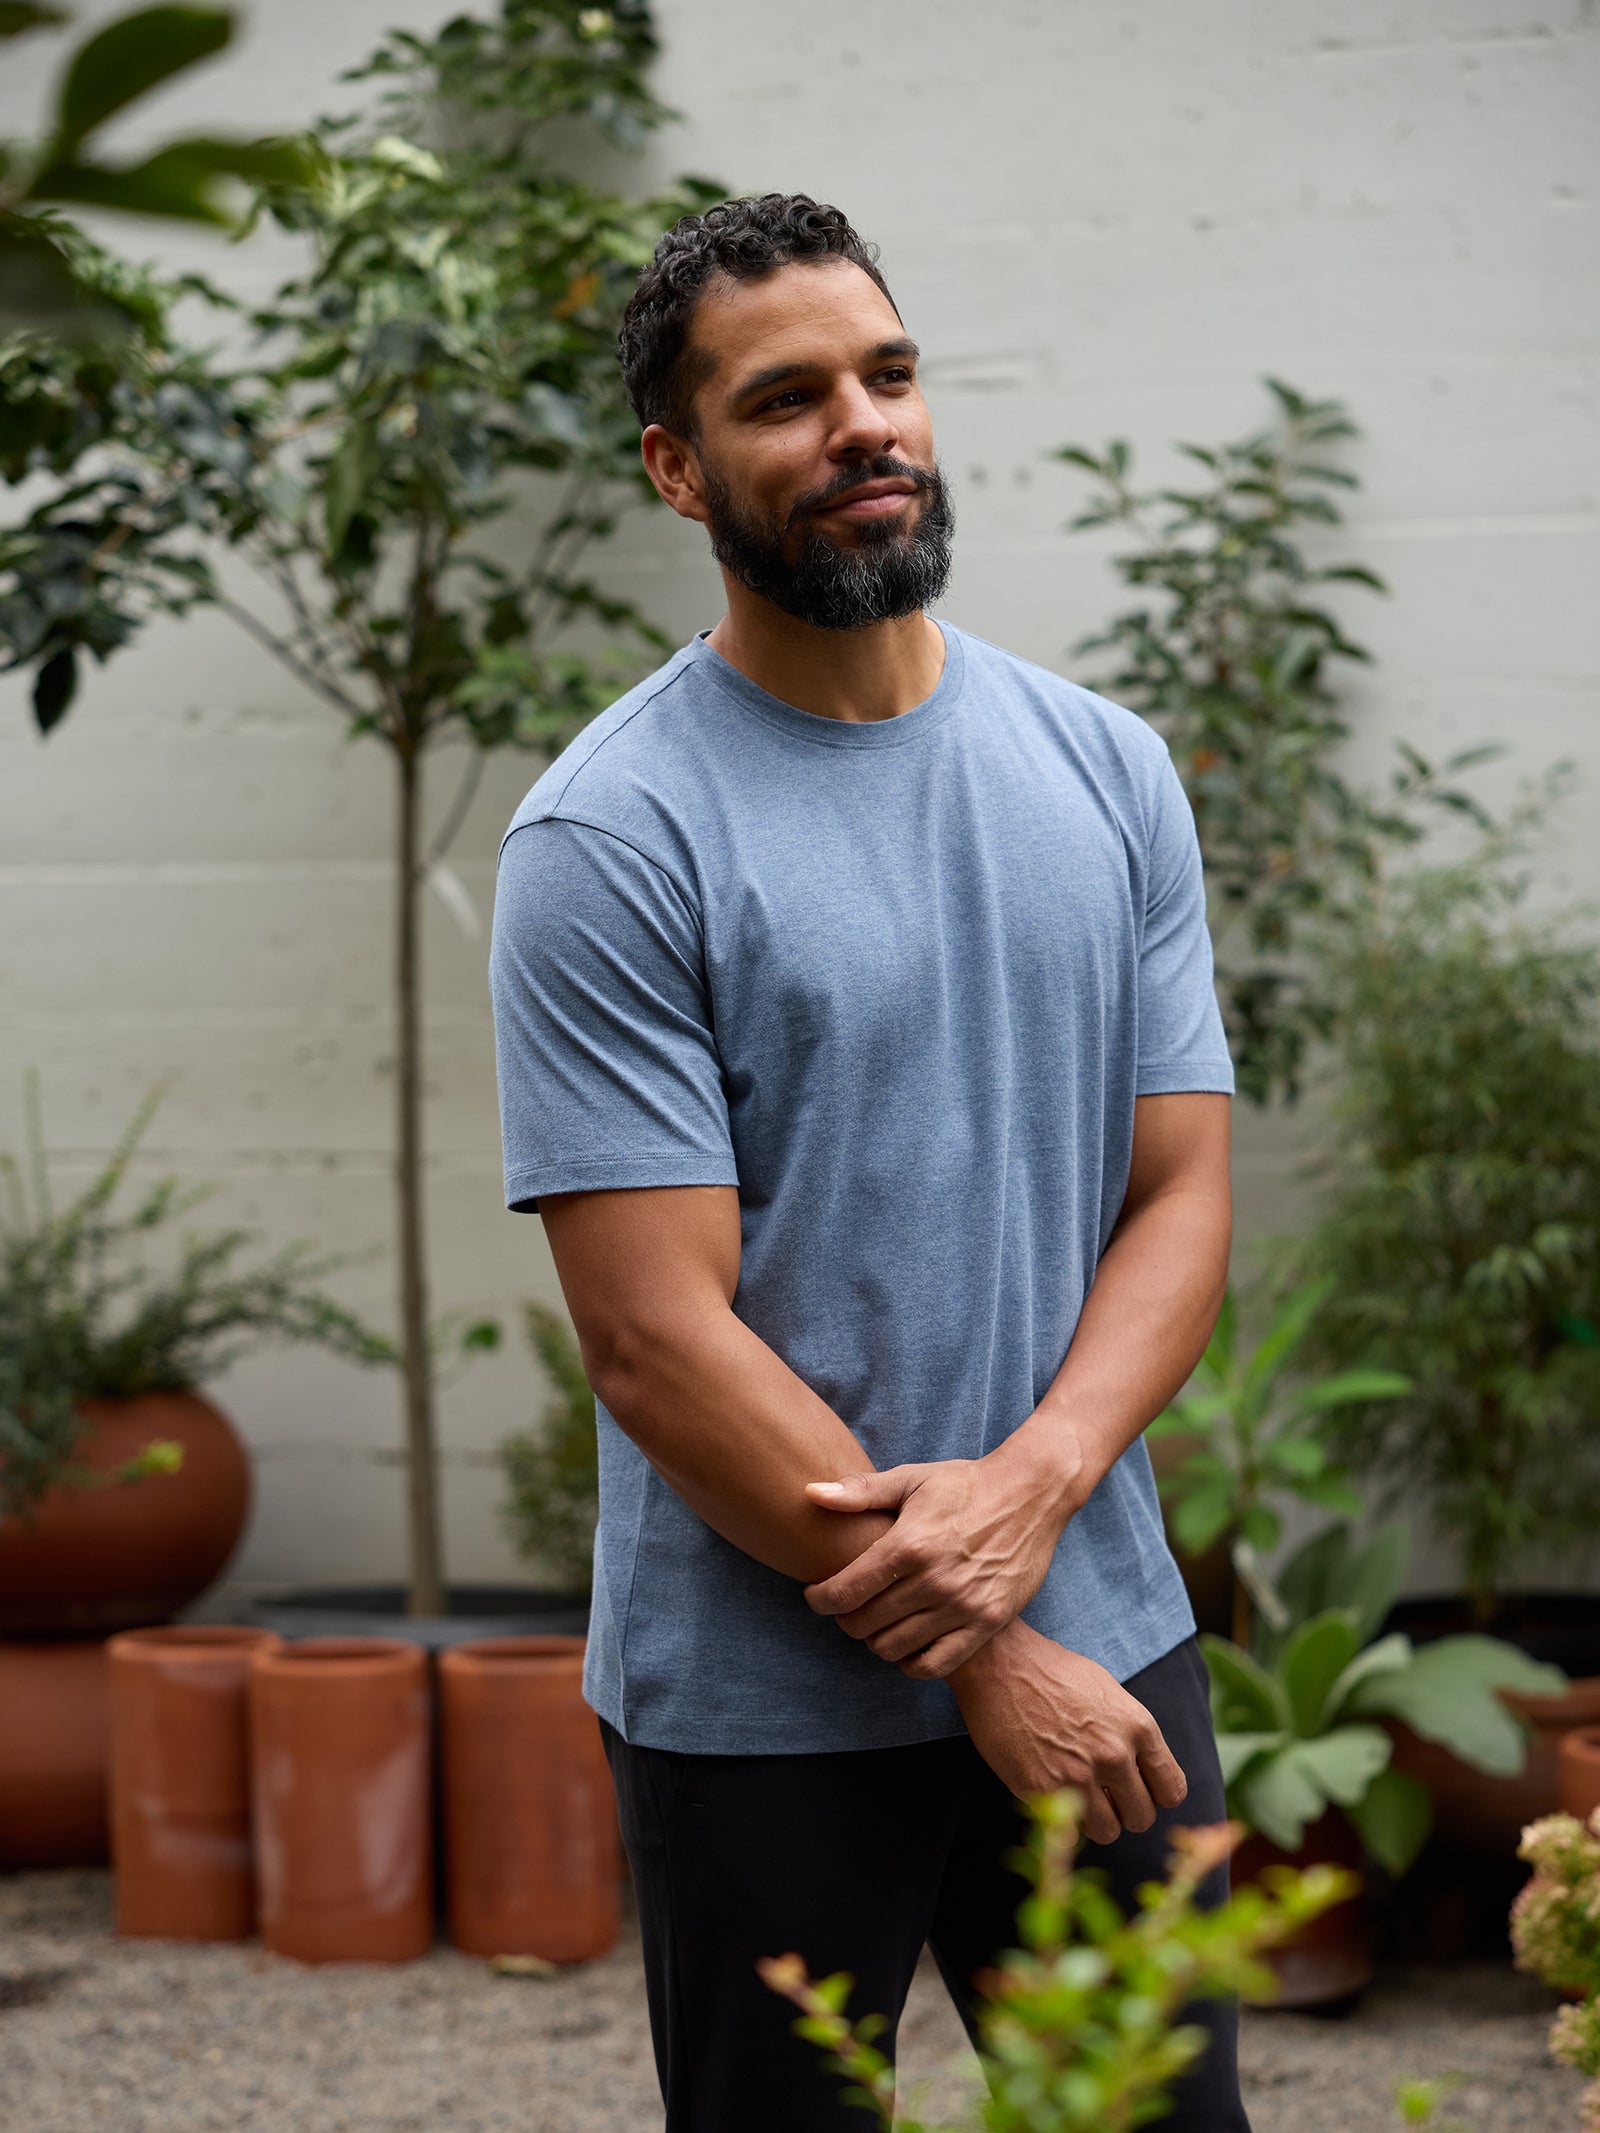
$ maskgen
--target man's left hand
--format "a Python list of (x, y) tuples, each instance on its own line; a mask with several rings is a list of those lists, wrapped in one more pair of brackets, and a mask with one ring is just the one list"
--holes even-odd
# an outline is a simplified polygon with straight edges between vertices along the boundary
[(895, 1513), (895, 1525), (836, 1576), (806, 1588), (806, 1600), (816, 1612), (837, 1617), (842, 1628), (914, 1679), (944, 1678), (965, 1662), (1026, 1606), (1041, 1585), (1065, 1524), (1076, 1504), (1071, 1459), (1052, 1460), (1047, 1473), (1005, 1444), (980, 1460), (907, 1465), (807, 1486), (807, 1495), (819, 1506), (845, 1514), (876, 1510)]

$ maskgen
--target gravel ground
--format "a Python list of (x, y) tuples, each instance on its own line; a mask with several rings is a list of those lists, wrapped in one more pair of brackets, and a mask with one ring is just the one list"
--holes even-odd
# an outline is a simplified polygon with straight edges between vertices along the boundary
[[(612, 1957), (547, 1981), (497, 1978), (483, 1965), (442, 1948), (420, 1964), (306, 1969), (256, 1948), (120, 1941), (111, 1934), (109, 1876), (93, 1871), (0, 1875), (0, 2128), (5, 2133), (660, 2133), (636, 1944), (628, 1938)], [(1554, 2000), (1535, 1984), (1491, 1965), (1387, 1972), (1354, 2012), (1336, 2018), (1270, 2013), (1245, 2020), (1246, 2091), (1257, 2133), (1389, 2133), (1396, 2123), (1390, 2100), (1397, 2079), (1457, 2072), (1467, 2078), (1450, 2103), (1454, 2122), (1477, 2133), (1576, 2133), (1578, 2077), (1547, 2062), (1542, 2044)], [(958, 2113), (972, 2076), (955, 2018), (932, 1974), (919, 1978), (902, 2032), (902, 2067), (934, 2116)]]

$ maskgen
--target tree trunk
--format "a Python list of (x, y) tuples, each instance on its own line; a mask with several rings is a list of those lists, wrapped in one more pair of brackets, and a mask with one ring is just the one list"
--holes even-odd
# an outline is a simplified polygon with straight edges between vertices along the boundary
[(443, 1598), (433, 1386), (428, 1331), (428, 1302), (425, 1254), (422, 1097), (423, 1087), (420, 915), (421, 758), (419, 749), (403, 743), (396, 753), (400, 778), (396, 890), (396, 998), (397, 1098), (396, 1177), (398, 1205), (401, 1335), (406, 1406), (406, 1439), (408, 1466), (409, 1612), (415, 1617), (443, 1613)]

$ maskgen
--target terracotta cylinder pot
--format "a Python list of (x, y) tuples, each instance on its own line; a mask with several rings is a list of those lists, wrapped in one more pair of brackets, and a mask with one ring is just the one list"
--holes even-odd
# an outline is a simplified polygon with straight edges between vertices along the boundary
[(584, 1961), (609, 1951), (617, 1938), (620, 1860), (616, 1805), (596, 1718), (581, 1699), (582, 1639), (511, 1637), (463, 1643), (439, 1655), (441, 1754), (450, 1938), (463, 1951), (482, 1956), (530, 1954), (558, 1962)]
[(1585, 1822), (1600, 1809), (1600, 1726), (1569, 1731), (1560, 1742), (1559, 1777), (1560, 1805), (1563, 1810)]
[(1524, 1769), (1513, 1777), (1496, 1777), (1479, 1771), (1437, 1743), (1425, 1741), (1397, 1722), (1386, 1722), (1396, 1746), (1392, 1766), (1423, 1781), (1434, 1798), (1436, 1832), (1446, 1842), (1513, 1861), (1523, 1826), (1558, 1809), (1561, 1791), (1559, 1769), (1563, 1739), (1575, 1730), (1600, 1725), (1600, 1676), (1572, 1680), (1562, 1695), (1543, 1697), (1502, 1690), (1501, 1698), (1532, 1730)]
[(108, 1729), (105, 1646), (101, 1639), (38, 1643), (0, 1643), (0, 1869), (102, 1864), (107, 1855), (107, 1783)]
[(166, 1621), (217, 1579), (238, 1541), (250, 1506), (250, 1468), (242, 1443), (222, 1412), (195, 1392), (175, 1391), (83, 1403), (89, 1426), (76, 1449), (75, 1461), (95, 1472), (110, 1472), (137, 1456), (152, 1440), (173, 1440), (184, 1447), (181, 1470), (100, 1488), (59, 1484), (48, 1492), (31, 1518), (0, 1520), (0, 1636), (104, 1635), (123, 1628)]
[(305, 1962), (410, 1960), (425, 1953), (433, 1938), (429, 1709), (426, 1654), (399, 1640), (372, 1638), (309, 1639), (256, 1654), (250, 1672), (251, 1769), (261, 1937), (269, 1948)]
[[(1372, 1940), (1364, 1887), (1353, 1896), (1322, 1913), (1288, 1941), (1262, 1957), (1278, 1979), (1279, 1993), (1266, 2005), (1285, 2008), (1315, 2007), (1350, 1999), (1370, 1983), (1373, 1973)], [(1336, 1810), (1330, 1810), (1306, 1829), (1301, 1848), (1291, 1855), (1258, 1835), (1248, 1836), (1232, 1860), (1232, 1883), (1236, 1888), (1260, 1879), (1264, 1868), (1279, 1864), (1299, 1870), (1318, 1864), (1337, 1864), (1360, 1874), (1364, 1864), (1360, 1843), (1350, 1823)]]
[(280, 1643), (272, 1633), (240, 1627), (154, 1627), (121, 1633), (108, 1644), (111, 1724), (111, 1834), (117, 1931), (126, 1936), (237, 1941), (254, 1933), (256, 1908), (248, 1774), (248, 1674), (253, 1655)]

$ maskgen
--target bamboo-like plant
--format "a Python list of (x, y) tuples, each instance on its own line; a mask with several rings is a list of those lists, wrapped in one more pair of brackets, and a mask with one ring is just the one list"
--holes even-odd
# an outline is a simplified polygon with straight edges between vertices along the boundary
[[(420, 896), (462, 819), (487, 752), (504, 746), (549, 751), (616, 694), (663, 642), (639, 613), (580, 574), (581, 558), (643, 484), (612, 347), (621, 308), (662, 227), (719, 190), (696, 180), (649, 200), (626, 197), (570, 175), (551, 144), (577, 126), (628, 145), (666, 115), (647, 87), (656, 40), (644, 0), (591, 8), (570, 0), (504, 0), (492, 20), (459, 14), (431, 38), (395, 32), (355, 77), (384, 84), (366, 118), (319, 123), (308, 184), (264, 186), (259, 209), (305, 241), (310, 265), (252, 311), (198, 281), (164, 282), (69, 237), (76, 273), (135, 311), (141, 333), (112, 356), (32, 333), (0, 341), (0, 474), (54, 474), (54, 492), (0, 540), (0, 655), (34, 674), (34, 716), (46, 733), (67, 713), (85, 653), (104, 660), (150, 615), (210, 604), (230, 616), (345, 723), (387, 750), (395, 787), (396, 1171), (412, 1611), (437, 1612), (443, 1593), (424, 1211)], [(234, 366), (175, 334), (171, 311), (179, 294), (203, 294), (254, 327), (256, 354)], [(430, 836), (425, 819), (425, 767), (451, 741), (466, 752), (462, 784)], [(264, 598), (249, 599), (213, 567), (220, 546), (253, 565)], [(492, 520), (544, 500), (538, 537), (489, 537)]]

